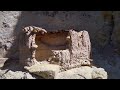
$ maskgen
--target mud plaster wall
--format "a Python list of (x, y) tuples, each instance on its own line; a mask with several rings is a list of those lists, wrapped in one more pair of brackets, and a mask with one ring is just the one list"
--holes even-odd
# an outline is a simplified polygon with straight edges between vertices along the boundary
[(45, 60), (54, 55), (52, 51), (53, 50), (64, 50), (68, 49), (68, 44), (66, 38), (68, 34), (68, 32), (60, 32), (56, 33), (49, 33), (42, 37), (37, 36), (36, 39), (36, 43), (38, 46), (36, 53), (36, 59), (39, 60)]
[[(91, 41), (92, 42), (96, 41), (95, 40), (96, 36), (98, 36), (98, 32), (103, 30), (104, 27), (106, 31), (105, 34), (107, 31), (110, 32), (112, 26), (111, 23), (111, 12), (107, 12), (107, 11), (103, 13), (103, 11), (0, 11), (0, 57), (9, 57), (18, 59), (19, 54), (18, 47), (19, 35), (21, 34), (21, 30), (24, 26), (35, 25), (33, 26), (38, 26), (44, 28), (49, 31), (60, 30), (64, 29), (62, 30), (74, 29), (78, 31), (85, 30), (89, 32)], [(100, 44), (105, 41), (109, 39), (108, 34), (107, 38), (101, 40), (101, 36), (100, 38), (97, 39), (100, 39)], [(55, 40), (59, 43), (61, 41)], [(110, 22), (110, 26), (109, 24)], [(93, 44), (95, 43), (91, 43)]]

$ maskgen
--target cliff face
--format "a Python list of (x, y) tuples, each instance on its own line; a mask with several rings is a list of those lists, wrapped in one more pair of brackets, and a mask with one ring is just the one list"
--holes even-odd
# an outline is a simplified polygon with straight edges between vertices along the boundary
[[(98, 31), (103, 27), (104, 23), (104, 19), (101, 11), (95, 11), (97, 12), (91, 11), (80, 11), (82, 12), (74, 11), (32, 11), (28, 12), (20, 11), (1, 11), (0, 14), (0, 47), (1, 45), (0, 52), (1, 53), (0, 57), (11, 56), (11, 55), (14, 56), (13, 54), (14, 53), (18, 56), (16, 52), (18, 51), (14, 51), (17, 49), (17, 41), (18, 35), (19, 35), (22, 28), (22, 27), (30, 25), (38, 26), (44, 28), (49, 31), (60, 30), (64, 29), (62, 30), (74, 29), (79, 31), (83, 30), (87, 30), (90, 33), (91, 39), (95, 39), (94, 38), (95, 36)], [(13, 46), (11, 45), (15, 44), (15, 46)], [(13, 52), (12, 54), (10, 53)], [(10, 47), (12, 46), (12, 48)], [(9, 50), (10, 49), (12, 50)]]
[[(93, 54), (93, 59), (95, 64), (101, 67), (104, 67), (109, 73), (110, 71), (111, 78), (120, 78), (118, 70), (119, 70), (119, 65), (116, 63), (119, 63), (119, 55), (117, 56), (113, 56), (113, 52), (115, 55), (115, 53), (119, 54), (120, 38), (120, 27), (119, 23), (120, 15), (119, 17), (120, 12), (118, 11), (113, 11), (115, 12), (109, 11), (0, 11), (0, 56), (1, 58), (5, 57), (9, 57), (15, 59), (19, 59), (19, 50), (18, 52), (19, 43), (18, 45), (19, 39), (19, 35), (21, 34), (21, 30), (24, 26), (28, 26), (31, 25), (40, 27), (44, 28), (49, 31), (60, 30), (66, 30), (73, 29), (77, 31), (80, 31), (85, 30), (89, 33), (92, 46)], [(118, 73), (117, 74), (115, 77), (113, 74), (111, 76), (112, 71), (111, 68), (114, 67), (115, 67), (113, 71), (114, 71)], [(107, 51), (110, 50), (112, 51)], [(103, 52), (105, 53), (100, 53)]]

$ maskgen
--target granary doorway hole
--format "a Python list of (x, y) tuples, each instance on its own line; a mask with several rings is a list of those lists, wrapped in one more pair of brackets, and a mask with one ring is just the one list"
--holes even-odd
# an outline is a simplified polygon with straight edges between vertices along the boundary
[(67, 40), (67, 37), (69, 33), (68, 31), (59, 31), (55, 32), (49, 32), (43, 35), (41, 35), (37, 34), (35, 39), (36, 43), (38, 46), (37, 50), (36, 51), (36, 56), (35, 56), (37, 61), (43, 61), (48, 60), (50, 57), (54, 56), (54, 53), (52, 52), (57, 51), (62, 51), (70, 49), (69, 48), (69, 44)]

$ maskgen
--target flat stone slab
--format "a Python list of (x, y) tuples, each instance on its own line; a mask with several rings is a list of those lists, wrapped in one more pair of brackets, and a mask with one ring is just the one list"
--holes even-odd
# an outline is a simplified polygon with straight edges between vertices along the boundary
[(25, 66), (24, 68), (30, 72), (31, 73), (33, 73), (46, 79), (54, 79), (54, 78), (57, 74), (57, 72), (58, 74), (60, 70), (60, 66), (59, 65), (49, 64), (45, 63), (47, 64), (38, 64), (40, 63), (36, 64), (30, 67)]

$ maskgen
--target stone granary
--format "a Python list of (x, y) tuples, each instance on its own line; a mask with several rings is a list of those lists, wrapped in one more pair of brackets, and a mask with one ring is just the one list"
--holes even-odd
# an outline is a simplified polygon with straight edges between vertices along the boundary
[(74, 30), (70, 30), (66, 31), (65, 30), (52, 32), (48, 32), (44, 29), (38, 27), (32, 26), (28, 26), (23, 29), (23, 36), (20, 41), (20, 62), (25, 65), (30, 66), (38, 62), (46, 61), (52, 64), (57, 64), (64, 67), (69, 68), (85, 65), (91, 65), (90, 52), (91, 54), (91, 45), (88, 32), (86, 31), (82, 31), (78, 32)]
[[(58, 73), (68, 71), (72, 69), (86, 66), (90, 66), (91, 68), (91, 60), (92, 62), (91, 55), (91, 44), (88, 32), (84, 30), (79, 32), (72, 29), (70, 30), (64, 30), (48, 31), (42, 28), (33, 26), (30, 26), (23, 28), (23, 32), (20, 38), (19, 46), (20, 54), (20, 61), (21, 65), (23, 65), (25, 69), (29, 70), (28, 71), (44, 77), (45, 78), (55, 78), (59, 79), (58, 74)], [(45, 72), (47, 76), (44, 76)]]

